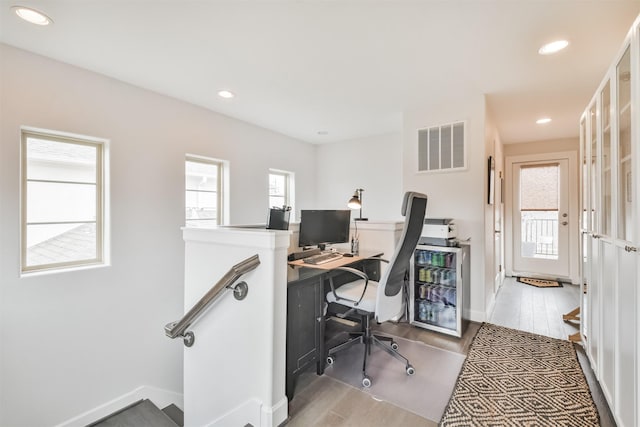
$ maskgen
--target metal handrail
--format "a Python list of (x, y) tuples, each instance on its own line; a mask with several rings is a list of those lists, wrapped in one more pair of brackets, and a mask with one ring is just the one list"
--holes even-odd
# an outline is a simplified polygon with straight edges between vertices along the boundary
[(184, 337), (185, 345), (189, 347), (193, 344), (194, 336), (192, 332), (185, 334), (186, 329), (203, 313), (205, 309), (217, 299), (225, 289), (233, 289), (236, 299), (243, 299), (248, 291), (248, 285), (244, 282), (239, 283), (234, 287), (230, 286), (244, 274), (254, 270), (260, 263), (258, 253), (233, 266), (184, 316), (178, 321), (168, 323), (165, 327), (165, 334), (170, 338)]

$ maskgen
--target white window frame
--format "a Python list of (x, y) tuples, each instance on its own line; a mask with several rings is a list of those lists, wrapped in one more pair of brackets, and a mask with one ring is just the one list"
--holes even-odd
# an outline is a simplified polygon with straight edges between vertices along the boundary
[[(107, 265), (107, 249), (108, 245), (106, 213), (108, 206), (108, 198), (106, 171), (108, 167), (108, 141), (93, 137), (27, 127), (22, 127), (20, 152), (21, 164), (20, 214), (21, 228), (20, 250), (21, 254), (21, 273), (26, 274), (50, 270), (69, 269), (94, 265)], [(27, 151), (27, 140), (31, 137), (56, 142), (71, 144), (91, 146), (96, 148), (95, 207), (96, 217), (94, 221), (80, 221), (86, 223), (94, 222), (96, 227), (96, 258), (27, 266), (27, 225), (46, 224), (41, 222), (27, 223), (28, 182), (36, 181), (41, 182), (87, 185), (87, 183), (71, 182), (44, 179), (32, 180), (27, 179), (28, 172)], [(50, 224), (62, 224), (66, 221), (55, 221)]]
[[(217, 215), (215, 222), (211, 221), (216, 225), (225, 225), (229, 215), (228, 206), (228, 162), (224, 160), (188, 154), (185, 157), (185, 180), (186, 178), (186, 162), (191, 162), (217, 166), (217, 182), (216, 191), (217, 195), (216, 200), (217, 205), (216, 210)], [(188, 226), (190, 221), (209, 221), (207, 220), (190, 220), (186, 218), (186, 195), (187, 191), (200, 191), (198, 190), (188, 190), (186, 187), (186, 180), (185, 183), (185, 225)]]
[[(284, 204), (286, 206), (291, 206), (291, 212), (290, 221), (295, 221), (295, 202), (294, 198), (295, 190), (295, 175), (293, 172), (276, 169), (269, 169), (269, 174), (267, 183), (268, 187), (267, 203), (269, 204), (268, 208), (272, 208), (275, 206), (271, 206), (270, 200), (272, 196), (271, 192), (270, 183), (271, 176), (274, 175), (285, 177)], [(283, 207), (281, 206), (277, 206), (278, 208)]]

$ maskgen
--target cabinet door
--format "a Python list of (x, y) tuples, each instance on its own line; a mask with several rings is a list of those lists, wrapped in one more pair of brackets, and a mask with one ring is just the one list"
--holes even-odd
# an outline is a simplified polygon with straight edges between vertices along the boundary
[[(636, 119), (632, 119), (633, 108), (631, 106), (632, 99), (631, 48), (629, 45), (616, 65), (615, 72), (616, 84), (615, 109), (617, 128), (614, 133), (617, 144), (617, 250), (617, 270), (618, 304), (615, 313), (617, 317), (616, 335), (618, 347), (616, 361), (618, 376), (617, 392), (615, 398), (614, 413), (619, 425), (637, 425), (638, 418), (636, 404), (638, 400), (638, 324), (637, 313), (638, 293), (637, 289), (640, 258), (636, 252), (630, 252), (628, 248), (633, 248), (638, 225), (637, 199), (635, 195), (634, 176), (637, 172), (637, 165), (634, 161), (638, 147), (632, 143), (632, 134), (638, 130), (632, 128), (638, 125), (638, 116), (636, 111)], [(638, 78), (636, 69), (635, 74), (636, 83)]]
[(323, 302), (319, 290), (321, 286), (320, 277), (291, 284), (288, 288), (287, 298), (287, 373), (292, 374), (302, 369), (310, 363), (318, 360), (317, 348), (321, 339), (320, 335), (318, 307), (322, 306)]
[(587, 130), (589, 150), (589, 210), (588, 228), (589, 236), (587, 246), (589, 265), (588, 279), (589, 278), (587, 299), (589, 308), (588, 317), (587, 353), (591, 361), (592, 368), (599, 378), (599, 364), (601, 320), (600, 261), (600, 254), (599, 229), (600, 219), (598, 202), (599, 198), (599, 168), (597, 134), (597, 115), (595, 101), (589, 108)]
[(638, 350), (637, 303), (638, 297), (637, 282), (640, 271), (639, 267), (640, 257), (637, 253), (627, 251), (623, 248), (618, 248), (618, 275), (619, 279), (618, 286), (618, 310), (614, 313), (618, 318), (618, 326), (617, 330), (618, 346), (616, 361), (618, 376), (616, 407), (614, 411), (619, 425), (630, 426), (636, 426), (638, 418), (636, 404), (638, 400), (637, 387), (638, 373), (637, 369)]
[(618, 214), (617, 235), (618, 239), (630, 242), (634, 240), (634, 229), (637, 225), (633, 219), (633, 161), (631, 118), (631, 99), (630, 48), (627, 49), (616, 67), (617, 89), (617, 103), (616, 107), (618, 128), (617, 136), (618, 144)]
[(602, 308), (601, 327), (602, 332), (601, 341), (601, 386), (609, 402), (615, 401), (616, 389), (616, 359), (615, 354), (616, 334), (610, 332), (616, 330), (617, 326), (616, 306), (617, 302), (616, 259), (616, 249), (614, 245), (614, 238), (612, 221), (613, 213), (612, 197), (613, 191), (612, 166), (612, 155), (611, 90), (612, 86), (610, 80), (606, 80), (598, 98), (600, 121), (597, 126), (599, 159), (598, 166), (598, 171), (600, 186), (598, 205), (600, 206), (599, 224), (600, 248), (602, 258), (600, 283)]
[(581, 183), (581, 205), (582, 213), (580, 221), (581, 227), (581, 246), (580, 244), (582, 258), (581, 269), (581, 311), (583, 320), (581, 323), (581, 333), (584, 343), (588, 342), (587, 338), (589, 334), (589, 308), (587, 296), (590, 281), (589, 276), (590, 272), (589, 251), (590, 240), (589, 227), (590, 210), (589, 203), (589, 183), (589, 167), (590, 163), (589, 158), (589, 147), (587, 133), (586, 112), (582, 117), (580, 123)]
[(461, 268), (462, 251), (457, 248), (450, 248), (420, 245), (415, 250), (411, 266), (410, 313), (410, 319), (411, 323), (418, 326), (456, 336), (461, 336), (462, 330), (462, 309), (463, 299)]

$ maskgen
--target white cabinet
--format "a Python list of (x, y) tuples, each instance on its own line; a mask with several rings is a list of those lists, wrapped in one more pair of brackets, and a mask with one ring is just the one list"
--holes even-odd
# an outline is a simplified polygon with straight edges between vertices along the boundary
[(640, 393), (640, 374), (638, 370), (640, 350), (638, 307), (640, 303), (640, 251), (640, 205), (639, 201), (640, 129), (640, 16), (632, 28), (619, 54), (613, 61), (609, 70), (580, 120), (582, 172), (582, 214), (581, 222), (583, 259), (582, 268), (583, 297), (581, 304), (582, 317), (581, 332), (587, 355), (618, 425), (623, 426), (637, 426), (639, 421)]

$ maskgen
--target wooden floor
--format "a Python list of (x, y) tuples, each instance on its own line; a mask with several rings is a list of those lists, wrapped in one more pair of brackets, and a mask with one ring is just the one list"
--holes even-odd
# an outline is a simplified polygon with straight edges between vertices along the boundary
[[(436, 422), (428, 420), (386, 402), (375, 400), (368, 394), (324, 375), (318, 377), (313, 369), (299, 376), (293, 400), (289, 403), (289, 417), (285, 426), (324, 427), (361, 426), (373, 427), (380, 426), (397, 427), (437, 426)], [(507, 278), (498, 294), (493, 314), (490, 319), (490, 323), (563, 339), (578, 330), (578, 326), (562, 322), (562, 315), (570, 311), (579, 304), (579, 288), (569, 284), (561, 288), (537, 288), (517, 282), (512, 278)], [(469, 323), (462, 338), (456, 338), (418, 328), (404, 323), (386, 323), (377, 327), (382, 331), (405, 338), (423, 342), (433, 346), (466, 355), (480, 324)], [(599, 412), (602, 427), (616, 426), (602, 393), (589, 367), (583, 352), (579, 356)]]

